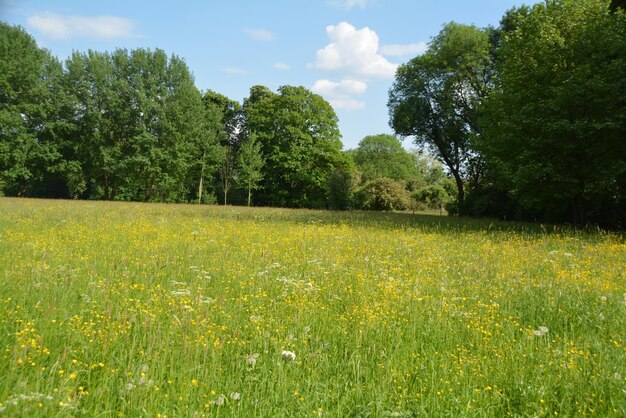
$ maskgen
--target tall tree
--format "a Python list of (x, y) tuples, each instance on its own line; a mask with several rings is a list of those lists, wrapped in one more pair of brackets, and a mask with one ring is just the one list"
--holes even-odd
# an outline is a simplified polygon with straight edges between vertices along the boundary
[(367, 136), (359, 142), (358, 146), (352, 153), (353, 160), (361, 174), (363, 182), (385, 177), (404, 183), (415, 182), (420, 176), (414, 160), (410, 153), (403, 148), (399, 139), (392, 135), (384, 134)]
[(0, 182), (4, 183), (7, 193), (22, 196), (28, 195), (34, 183), (41, 182), (60, 158), (56, 141), (56, 126), (64, 122), (59, 117), (60, 82), (62, 71), (60, 64), (46, 51), (37, 46), (35, 40), (20, 27), (12, 26), (0, 21)]
[(237, 147), (240, 140), (240, 135), (242, 128), (242, 116), (240, 103), (212, 90), (209, 90), (203, 94), (203, 103), (208, 110), (213, 110), (219, 114), (225, 136), (223, 141), (223, 145), (228, 144)]
[(622, 12), (611, 13), (606, 0), (554, 0), (534, 6), (531, 12), (507, 38), (502, 48), (496, 88), (486, 104), (483, 123), (486, 132), (482, 148), (487, 160), (496, 172), (500, 187), (508, 191), (526, 208), (547, 219), (585, 223), (590, 219), (604, 223), (610, 218), (615, 222), (626, 214), (626, 140), (626, 14)]
[(263, 170), (262, 192), (259, 197), (261, 202), (267, 205), (301, 207), (325, 207), (328, 203), (329, 180), (335, 168), (346, 164), (346, 158), (341, 152), (342, 145), (340, 139), (337, 116), (332, 108), (322, 97), (311, 92), (303, 87), (286, 86), (280, 87), (277, 94), (262, 86), (254, 86), (249, 97), (244, 103), (246, 132), (254, 131), (258, 136), (266, 163)]
[(478, 120), (479, 105), (487, 94), (491, 64), (487, 31), (471, 26), (448, 23), (431, 43), (426, 53), (413, 59), (398, 69), (395, 81), (389, 93), (390, 124), (398, 135), (406, 137), (412, 136), (419, 147), (426, 148), (443, 161), (456, 181), (458, 192), (458, 200), (462, 205), (465, 195), (465, 181), (478, 181), (481, 173), (481, 161), (473, 146), (476, 137), (480, 135)]
[(257, 189), (263, 177), (262, 169), (265, 163), (261, 150), (261, 143), (258, 142), (256, 134), (253, 131), (241, 145), (238, 154), (238, 169), (239, 173), (238, 178), (240, 185), (246, 189), (247, 193), (247, 206), (251, 206), (252, 191)]

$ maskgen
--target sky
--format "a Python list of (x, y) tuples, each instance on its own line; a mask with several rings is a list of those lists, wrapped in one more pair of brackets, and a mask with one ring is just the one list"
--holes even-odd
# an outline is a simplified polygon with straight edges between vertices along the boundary
[[(74, 51), (112, 51), (118, 48), (158, 48), (184, 59), (194, 76), (196, 85), (201, 91), (214, 90), (242, 103), (252, 85), (264, 85), (274, 90), (283, 85), (303, 86), (324, 97), (336, 110), (345, 150), (355, 148), (364, 136), (390, 132), (387, 100), (397, 67), (423, 52), (432, 38), (450, 21), (479, 26), (497, 25), (504, 12), (512, 7), (538, 2), (534, 0), (234, 0), (177, 1), (109, 0), (105, 1), (87, 0), (0, 0), (0, 20), (21, 26), (36, 39), (37, 43), (64, 62)], [(405, 147), (411, 147), (410, 138), (404, 140)]]

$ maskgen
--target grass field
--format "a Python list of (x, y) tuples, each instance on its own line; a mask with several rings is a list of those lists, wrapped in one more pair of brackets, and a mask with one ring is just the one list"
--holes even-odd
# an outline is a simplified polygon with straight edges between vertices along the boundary
[(508, 223), (495, 223), (425, 215), (311, 211), (12, 199), (0, 198), (0, 416), (171, 417), (281, 417), (285, 416), (386, 417), (626, 416), (626, 246), (622, 235)]

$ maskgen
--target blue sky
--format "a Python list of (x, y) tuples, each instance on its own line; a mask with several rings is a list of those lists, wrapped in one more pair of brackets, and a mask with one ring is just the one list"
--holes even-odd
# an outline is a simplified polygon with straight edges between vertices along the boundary
[[(149, 48), (159, 48), (183, 58), (194, 74), (197, 87), (202, 90), (211, 89), (239, 101), (246, 97), (252, 85), (261, 84), (275, 90), (282, 85), (302, 85), (321, 95), (332, 104), (338, 115), (345, 148), (354, 148), (365, 135), (393, 132), (388, 125), (387, 96), (396, 67), (422, 52), (430, 39), (438, 33), (443, 24), (452, 21), (480, 26), (497, 25), (504, 12), (511, 7), (537, 1), (491, 0), (316, 0), (151, 1), (135, 0), (80, 1), (0, 0), (0, 20), (23, 26), (39, 43), (63, 61), (74, 51)], [(407, 138), (405, 146), (411, 145)]]

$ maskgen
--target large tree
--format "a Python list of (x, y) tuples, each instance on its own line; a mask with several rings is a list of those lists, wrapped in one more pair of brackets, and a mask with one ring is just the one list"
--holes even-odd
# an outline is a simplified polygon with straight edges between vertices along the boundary
[(555, 0), (535, 5), (532, 10), (507, 37), (502, 47), (498, 64), (496, 88), (486, 104), (483, 122), (486, 131), (482, 148), (491, 168), (495, 170), (500, 187), (506, 190), (527, 209), (547, 219), (585, 223), (590, 219), (601, 222), (624, 217), (626, 197), (626, 76), (626, 16), (623, 11), (610, 13), (607, 0)]
[(405, 137), (413, 137), (417, 145), (430, 151), (446, 165), (456, 182), (458, 190), (458, 202), (464, 202), (466, 181), (479, 181), (482, 163), (472, 144), (481, 133), (477, 122), (480, 104), (487, 93), (491, 66), (488, 32), (473, 26), (448, 23), (432, 41), (424, 54), (399, 67), (395, 81), (389, 93), (390, 124), (398, 135)]
[(262, 86), (253, 86), (249, 97), (244, 103), (246, 132), (255, 132), (262, 145), (263, 155), (266, 161), (263, 171), (262, 189), (259, 194), (259, 199), (262, 204), (278, 206), (305, 207), (325, 207), (328, 203), (328, 197), (330, 177), (336, 168), (346, 164), (346, 158), (341, 152), (342, 144), (340, 140), (337, 117), (333, 109), (322, 97), (311, 92), (303, 87), (285, 86), (279, 88), (277, 94)]
[(96, 198), (134, 200), (183, 201), (192, 198), (202, 174), (200, 166), (204, 166), (212, 149), (210, 144), (216, 141), (217, 118), (209, 119), (199, 92), (185, 63), (176, 56), (169, 57), (161, 50), (152, 51), (140, 49), (134, 51), (118, 50), (110, 54), (90, 51), (86, 54), (76, 53), (67, 61), (65, 87), (73, 99), (72, 118), (75, 128), (72, 139), (66, 146), (68, 172), (75, 178), (83, 178), (85, 197)]
[(54, 166), (59, 163), (60, 156), (56, 141), (57, 128), (65, 123), (60, 117), (59, 110), (63, 96), (60, 87), (62, 67), (47, 51), (38, 47), (34, 39), (21, 28), (0, 22), (0, 183), (4, 183), (7, 193), (23, 196), (32, 193), (33, 185), (44, 180)]
[(365, 136), (359, 143), (357, 148), (351, 152), (353, 160), (361, 174), (363, 183), (364, 182), (380, 178), (389, 178), (406, 184), (410, 182), (415, 182), (420, 176), (413, 156), (403, 148), (399, 139), (393, 135), (383, 134), (378, 135)]

